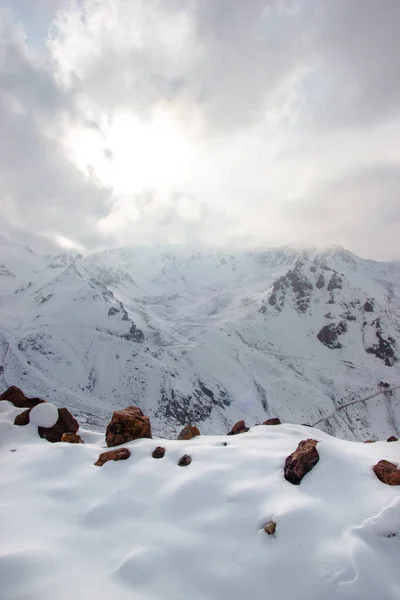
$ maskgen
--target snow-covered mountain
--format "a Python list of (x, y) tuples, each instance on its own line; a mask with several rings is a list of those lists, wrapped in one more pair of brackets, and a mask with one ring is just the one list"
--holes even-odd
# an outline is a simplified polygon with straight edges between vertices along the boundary
[[(225, 433), (233, 422), (245, 418), (252, 424), (276, 415), (283, 421), (312, 424), (354, 398), (363, 398), (382, 386), (400, 384), (400, 262), (382, 263), (362, 259), (339, 247), (323, 250), (288, 247), (267, 250), (234, 252), (182, 247), (121, 248), (83, 256), (66, 253), (40, 256), (27, 247), (0, 238), (0, 386), (19, 385), (27, 394), (37, 395), (69, 408), (91, 427), (104, 426), (114, 408), (137, 404), (151, 417), (155, 433), (170, 434), (189, 421), (198, 424), (203, 433)], [(393, 392), (344, 410), (318, 427), (345, 438), (383, 437), (400, 432), (400, 394)]]

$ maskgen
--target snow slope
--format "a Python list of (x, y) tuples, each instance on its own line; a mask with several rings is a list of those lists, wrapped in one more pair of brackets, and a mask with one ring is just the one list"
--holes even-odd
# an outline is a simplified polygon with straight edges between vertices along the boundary
[[(139, 440), (126, 445), (132, 452), (128, 460), (97, 467), (93, 464), (104, 446), (104, 434), (80, 430), (86, 444), (50, 443), (38, 437), (36, 426), (16, 427), (11, 424), (19, 411), (7, 402), (0, 402), (0, 580), (2, 600), (65, 600), (86, 598), (132, 600), (239, 600), (248, 599), (313, 600), (397, 600), (400, 596), (400, 489), (382, 484), (371, 469), (380, 458), (400, 462), (399, 442), (366, 444), (338, 440), (318, 430), (295, 425), (253, 427), (248, 433), (232, 437), (200, 436), (189, 441)], [(310, 437), (318, 439), (319, 462), (297, 487), (283, 478), (284, 458), (294, 450), (300, 440)], [(166, 447), (166, 457), (155, 461), (150, 455), (158, 443)], [(269, 537), (262, 528), (272, 519), (277, 523), (276, 533)], [(184, 452), (192, 456), (192, 463), (186, 467), (176, 466)]]
[[(268, 417), (279, 416), (283, 421), (315, 423), (346, 401), (370, 395), (382, 384), (400, 384), (400, 263), (379, 263), (359, 258), (339, 247), (323, 250), (287, 247), (249, 252), (238, 252), (182, 247), (122, 248), (84, 256), (68, 254), (39, 256), (27, 248), (0, 237), (0, 386), (19, 385), (25, 392), (71, 408), (90, 428), (103, 427), (113, 409), (137, 403), (151, 418), (155, 432), (167, 434), (175, 432), (190, 421), (199, 425), (203, 433), (224, 433), (238, 418), (260, 423)], [(398, 392), (381, 396), (367, 404), (358, 404), (321, 424), (326, 431), (350, 439), (383, 438), (400, 433), (400, 405)]]

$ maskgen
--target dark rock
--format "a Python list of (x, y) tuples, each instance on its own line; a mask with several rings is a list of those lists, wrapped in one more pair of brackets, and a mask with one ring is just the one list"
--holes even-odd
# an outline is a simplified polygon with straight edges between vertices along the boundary
[(264, 526), (264, 531), (269, 535), (274, 535), (276, 530), (276, 523), (273, 521), (271, 521)]
[(76, 433), (68, 432), (67, 433), (63, 433), (61, 437), (61, 442), (64, 442), (74, 444), (83, 444), (84, 442), (80, 436)]
[(314, 439), (307, 439), (300, 442), (296, 450), (286, 458), (284, 469), (284, 475), (286, 480), (294, 485), (298, 485), (306, 474), (316, 465), (319, 460), (319, 455), (316, 446), (318, 442)]
[(122, 448), (120, 449), (111, 450), (100, 454), (97, 461), (96, 460), (95, 466), (103, 466), (107, 462), (111, 460), (114, 461), (125, 460), (129, 458), (131, 454), (128, 448)]
[(366, 347), (366, 352), (370, 354), (374, 354), (378, 358), (384, 361), (386, 366), (393, 366), (396, 361), (398, 360), (394, 349), (395, 345), (395, 341), (392, 336), (388, 336), (386, 340), (383, 336), (383, 331), (381, 326), (380, 319), (375, 319), (371, 325), (375, 325), (376, 331), (376, 335), (378, 342), (367, 348)]
[(281, 424), (281, 422), (279, 418), (270, 418), (263, 422), (263, 425), (277, 425)]
[(10, 386), (0, 397), (0, 401), (3, 400), (11, 402), (15, 407), (20, 408), (32, 408), (46, 401), (38, 398), (29, 398), (25, 396), (21, 389), (16, 386)]
[(38, 427), (38, 432), (41, 438), (45, 439), (52, 443), (60, 442), (64, 433), (76, 433), (79, 428), (79, 423), (73, 416), (67, 408), (58, 408), (58, 419), (56, 423), (53, 427), (47, 428), (42, 427)]
[(111, 307), (108, 312), (108, 317), (110, 317), (114, 315), (119, 313), (121, 311), (115, 307)]
[(189, 455), (185, 454), (180, 459), (178, 463), (179, 466), (188, 466), (191, 462), (191, 458)]
[[(309, 309), (311, 294), (313, 286), (309, 279), (305, 276), (302, 270), (304, 264), (299, 260), (293, 269), (289, 270), (287, 274), (281, 277), (274, 282), (271, 293), (268, 300), (269, 305), (274, 307), (280, 311), (283, 309), (288, 292), (291, 291), (296, 302), (296, 306), (299, 313), (304, 313)], [(267, 307), (265, 302), (260, 309), (261, 313), (267, 313)]]
[(160, 459), (164, 457), (165, 453), (165, 448), (159, 446), (157, 447), (156, 447), (152, 454), (152, 457), (156, 459)]
[(151, 426), (149, 417), (145, 416), (140, 408), (135, 406), (131, 406), (124, 409), (114, 412), (111, 421), (108, 425), (106, 431), (106, 442), (109, 447), (120, 445), (136, 439), (145, 438), (152, 438)]
[(241, 420), (234, 425), (231, 430), (227, 435), (235, 435), (247, 432), (249, 429), (246, 425), (244, 420)]
[(31, 409), (27, 409), (15, 417), (14, 424), (14, 425), (21, 426), (25, 426), (29, 424), (30, 420), (29, 421), (29, 416)]
[(145, 338), (144, 334), (142, 330), (138, 329), (134, 322), (133, 324), (132, 322), (129, 332), (123, 336), (126, 340), (132, 341), (136, 343), (143, 343), (145, 339)]
[(375, 440), (369, 439), (367, 440), (365, 440), (364, 443), (375, 443)]
[(398, 438), (394, 436), (390, 436), (387, 440), (387, 442), (397, 442), (398, 440)]
[(323, 274), (321, 273), (319, 276), (318, 281), (317, 279), (316, 287), (319, 289), (323, 288), (325, 285), (325, 279)]
[(334, 272), (330, 279), (327, 289), (328, 291), (332, 291), (336, 289), (342, 289), (342, 284), (343, 280), (337, 272)]
[(376, 475), (381, 482), (392, 486), (396, 486), (400, 485), (400, 470), (397, 465), (386, 460), (380, 460), (373, 468)]
[(321, 329), (317, 335), (317, 337), (321, 343), (332, 349), (338, 349), (342, 347), (342, 343), (338, 342), (338, 337), (347, 331), (347, 326), (342, 320), (337, 324), (332, 324), (326, 325)]
[(371, 300), (367, 300), (364, 304), (363, 306), (363, 310), (366, 312), (373, 312), (374, 310), (374, 306)]
[(178, 436), (177, 440), (188, 440), (192, 439), (192, 438), (200, 435), (200, 432), (198, 428), (189, 424), (187, 424)]

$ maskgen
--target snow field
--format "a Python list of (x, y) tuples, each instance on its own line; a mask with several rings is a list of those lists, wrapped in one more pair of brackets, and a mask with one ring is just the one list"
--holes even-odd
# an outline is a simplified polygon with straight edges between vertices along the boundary
[[(400, 443), (362, 444), (335, 439), (318, 430), (295, 425), (259, 426), (239, 436), (200, 436), (189, 441), (139, 440), (125, 445), (132, 453), (127, 461), (109, 462), (100, 468), (93, 465), (104, 448), (104, 435), (80, 429), (85, 444), (48, 443), (38, 437), (36, 425), (18, 427), (11, 425), (19, 411), (7, 402), (0, 402), (0, 564), (1, 600), (108, 599), (114, 597), (123, 600), (217, 600), (270, 599), (293, 600), (397, 600), (400, 596), (400, 488), (382, 485), (371, 469), (380, 458), (400, 463)], [(317, 438), (320, 461), (297, 487), (283, 478), (284, 459), (295, 449), (300, 439)], [(164, 459), (155, 460), (150, 455), (158, 444), (167, 448)], [(272, 519), (277, 525), (275, 536), (268, 536), (262, 528)], [(177, 467), (178, 459), (187, 452), (193, 459), (188, 467)]]

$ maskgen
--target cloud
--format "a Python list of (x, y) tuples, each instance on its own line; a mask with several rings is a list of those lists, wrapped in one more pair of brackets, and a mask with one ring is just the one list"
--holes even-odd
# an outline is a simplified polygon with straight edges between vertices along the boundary
[[(190, 242), (247, 246), (284, 244), (295, 239), (309, 243), (338, 243), (358, 252), (382, 258), (400, 258), (397, 241), (400, 112), (399, 43), (396, 26), (400, 18), (400, 6), (397, 0), (386, 0), (384, 8), (374, 0), (218, 0), (131, 0), (79, 0), (55, 5), (42, 0), (42, 15), (48, 15), (49, 37), (34, 44), (35, 32), (31, 23), (28, 40), (9, 12), (1, 11), (2, 37), (0, 64), (2, 139), (0, 143), (0, 203), (5, 220), (23, 230), (35, 231), (88, 249), (120, 244)], [(18, 16), (24, 24), (29, 22), (29, 3), (18, 0)]]

